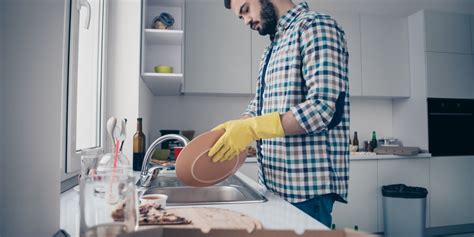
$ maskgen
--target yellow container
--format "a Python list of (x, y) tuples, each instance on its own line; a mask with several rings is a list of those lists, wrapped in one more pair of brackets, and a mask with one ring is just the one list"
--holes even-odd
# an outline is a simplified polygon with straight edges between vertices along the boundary
[(169, 66), (161, 65), (157, 65), (159, 66), (155, 66), (154, 69), (155, 73), (173, 73), (174, 71), (173, 67)]

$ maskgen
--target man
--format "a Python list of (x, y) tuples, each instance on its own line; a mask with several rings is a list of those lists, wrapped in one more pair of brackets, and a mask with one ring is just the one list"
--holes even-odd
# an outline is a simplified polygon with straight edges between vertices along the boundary
[(349, 156), (348, 142), (349, 138), (349, 110), (348, 55), (343, 29), (329, 16), (309, 11), (306, 2), (296, 5), (290, 0), (224, 0), (225, 7), (229, 9), (249, 26), (263, 35), (269, 35), (272, 41), (263, 54), (255, 97), (248, 107), (242, 119), (230, 121), (220, 125), (214, 129), (225, 129), (225, 133), (208, 153), (214, 162), (232, 159), (252, 142), (257, 140), (257, 157), (260, 169), (259, 180), (269, 189), (327, 226), (331, 225), (332, 219), (331, 214), (334, 201), (346, 202), (348, 186)]

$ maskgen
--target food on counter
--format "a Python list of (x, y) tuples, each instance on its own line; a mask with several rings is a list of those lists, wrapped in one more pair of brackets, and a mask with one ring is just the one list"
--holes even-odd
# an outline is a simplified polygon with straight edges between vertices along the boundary
[[(156, 203), (147, 203), (139, 206), (139, 225), (172, 225), (191, 224), (191, 221), (184, 218), (168, 212), (164, 209), (163, 209), (161, 205)], [(124, 209), (126, 204), (121, 204), (117, 209), (112, 212), (112, 217), (115, 221), (119, 222), (124, 220), (124, 214), (125, 216)]]
[(168, 213), (166, 210), (161, 208), (161, 205), (157, 204), (144, 204), (139, 206), (139, 211), (140, 215), (139, 220), (139, 225), (171, 225), (190, 224), (190, 221), (182, 217), (176, 215), (172, 213)]
[(126, 203), (122, 203), (124, 204), (120, 204), (118, 208), (115, 209), (112, 213), (112, 217), (114, 221), (119, 222), (123, 222), (125, 217), (124, 210), (126, 206)]

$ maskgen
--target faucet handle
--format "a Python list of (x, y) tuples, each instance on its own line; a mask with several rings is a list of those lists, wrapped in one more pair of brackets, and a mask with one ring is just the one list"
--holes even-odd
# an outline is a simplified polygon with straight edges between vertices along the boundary
[(146, 187), (150, 186), (151, 182), (152, 181), (157, 177), (160, 172), (162, 168), (158, 166), (154, 166), (154, 167), (149, 168), (146, 174), (141, 174), (140, 179), (140, 184), (142, 187)]

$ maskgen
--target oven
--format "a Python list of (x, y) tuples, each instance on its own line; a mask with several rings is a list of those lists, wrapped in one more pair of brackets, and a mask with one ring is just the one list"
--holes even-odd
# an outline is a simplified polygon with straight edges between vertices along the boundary
[(452, 99), (430, 98), (428, 100), (428, 121), (429, 143), (429, 152), (434, 156), (451, 156), (474, 155), (474, 100), (468, 99)]

